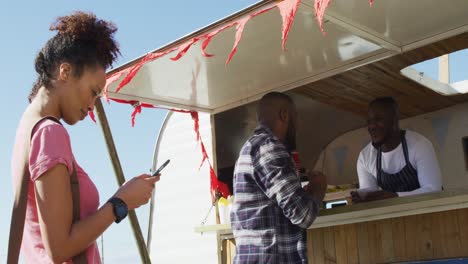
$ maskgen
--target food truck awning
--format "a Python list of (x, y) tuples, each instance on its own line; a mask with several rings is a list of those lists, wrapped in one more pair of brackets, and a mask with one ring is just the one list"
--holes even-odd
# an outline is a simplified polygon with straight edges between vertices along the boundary
[[(358, 73), (338, 82), (327, 81), (324, 88), (310, 89), (310, 84), (342, 73), (387, 59), (397, 67), (405, 67), (412, 63), (435, 57), (468, 46), (467, 36), (461, 34), (468, 31), (468, 0), (441, 1), (437, 0), (411, 0), (373, 1), (372, 6), (367, 0), (333, 0), (325, 13), (323, 22), (324, 34), (320, 29), (315, 15), (314, 0), (284, 0), (291, 4), (300, 3), (287, 39), (285, 50), (282, 49), (282, 17), (277, 6), (279, 1), (263, 1), (152, 52), (113, 70), (108, 76), (115, 81), (109, 87), (109, 97), (142, 102), (157, 105), (215, 113), (221, 112), (256, 100), (268, 91), (285, 91), (302, 86), (302, 93), (358, 113), (363, 111), (365, 104), (373, 94), (366, 96), (366, 91), (354, 92), (352, 85), (345, 97), (335, 99), (337, 91), (330, 88), (341, 86), (341, 91), (348, 80), (359, 78), (364, 81), (375, 74), (388, 74), (380, 68)], [(457, 35), (459, 44), (443, 49), (444, 45), (430, 47), (432, 53), (424, 55), (422, 47), (448, 39)], [(136, 72), (132, 80), (116, 94), (116, 89), (125, 77)], [(417, 50), (410, 62), (401, 56), (395, 61), (398, 55)], [(226, 63), (237, 37), (240, 41), (231, 61)], [(408, 109), (407, 116), (425, 111), (431, 107), (421, 106), (422, 110)], [(429, 99), (447, 98), (434, 92), (425, 92)], [(203, 43), (207, 44), (205, 52), (215, 56), (207, 57), (202, 54)], [(443, 99), (442, 105), (451, 104), (450, 99)], [(254, 14), (263, 10), (267, 11), (249, 19)], [(242, 36), (239, 29), (245, 26)], [(368, 82), (369, 90), (374, 83)], [(401, 96), (401, 91), (392, 95)]]

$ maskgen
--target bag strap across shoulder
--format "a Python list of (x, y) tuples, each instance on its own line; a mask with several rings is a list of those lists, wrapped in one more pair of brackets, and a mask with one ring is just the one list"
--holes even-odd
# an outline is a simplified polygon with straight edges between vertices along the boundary
[[(24, 227), (30, 178), (29, 165), (29, 157), (32, 133), (39, 123), (46, 119), (48, 119), (61, 124), (59, 120), (52, 116), (40, 117), (31, 117), (25, 116), (23, 121), (26, 128), (26, 133), (24, 133), (24, 147), (21, 153), (20, 162), (24, 165), (20, 167), (20, 172), (21, 178), (18, 185), (16, 187), (11, 219), (10, 228), (7, 263), (10, 264), (14, 264), (18, 263), (20, 250), (23, 236)], [(73, 162), (73, 170), (70, 176), (70, 183), (72, 192), (73, 210), (73, 222), (80, 220), (80, 199), (79, 184), (75, 168), (75, 164)], [(73, 264), (86, 264), (87, 262), (85, 251), (73, 258)]]

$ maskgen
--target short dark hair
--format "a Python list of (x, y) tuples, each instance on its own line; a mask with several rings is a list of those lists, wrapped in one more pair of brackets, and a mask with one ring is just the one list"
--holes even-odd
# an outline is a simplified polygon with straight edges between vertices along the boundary
[(44, 86), (50, 88), (54, 73), (59, 65), (64, 62), (67, 62), (74, 66), (74, 76), (79, 77), (82, 73), (85, 66), (95, 66), (99, 65), (106, 69), (110, 67), (120, 53), (118, 45), (113, 36), (117, 29), (114, 24), (97, 18), (94, 14), (77, 11), (68, 16), (64, 16), (60, 17), (51, 25), (50, 30), (57, 31), (56, 35), (47, 41), (45, 45), (37, 55), (35, 61), (35, 69), (38, 74), (38, 77), (28, 98), (30, 103), (37, 93), (40, 87)]
[(386, 97), (378, 97), (373, 100), (369, 103), (369, 108), (373, 106), (374, 105), (379, 105), (392, 110), (393, 114), (395, 114), (398, 118), (399, 114), (399, 106), (397, 102), (393, 97), (389, 96), (384, 96)]
[(286, 103), (290, 110), (294, 106), (294, 102), (291, 97), (283, 93), (279, 92), (269, 92), (261, 98), (257, 107), (257, 119), (260, 123), (269, 124), (275, 120), (276, 116), (275, 111), (281, 103)]
[(286, 101), (289, 103), (294, 104), (294, 103), (290, 96), (280, 92), (270, 92), (266, 94), (260, 99), (260, 103), (272, 100), (281, 100)]

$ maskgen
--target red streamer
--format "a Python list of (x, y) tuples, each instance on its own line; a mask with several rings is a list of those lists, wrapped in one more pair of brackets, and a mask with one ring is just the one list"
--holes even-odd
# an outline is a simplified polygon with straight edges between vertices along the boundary
[(132, 80), (139, 71), (143, 65), (147, 63), (155, 60), (161, 57), (178, 49), (179, 48), (175, 47), (168, 50), (162, 52), (152, 53), (147, 54), (146, 56), (128, 70), (127, 69), (128, 73), (118, 86), (115, 92), (116, 93), (117, 93), (126, 85)]
[(320, 29), (323, 34), (325, 34), (325, 32), (323, 28), (323, 20), (325, 12), (331, 2), (331, 0), (315, 0), (314, 6), (315, 8), (315, 13)]
[(194, 120), (194, 130), (196, 133), (196, 140), (198, 141), (200, 140), (199, 125), (199, 121), (198, 112), (194, 111), (192, 111), (190, 112), (193, 122)]
[[(274, 5), (268, 7), (232, 22), (220, 28), (199, 37), (193, 38), (185, 43), (162, 52), (148, 54), (138, 62), (130, 68), (114, 74), (109, 77), (104, 93), (104, 97), (107, 101), (107, 94), (108, 86), (120, 78), (122, 74), (126, 73), (126, 75), (117, 88), (115, 92), (117, 93), (134, 78), (144, 64), (159, 58), (167, 54), (177, 50), (180, 51), (170, 60), (177, 61), (186, 54), (192, 45), (201, 40), (203, 40), (201, 51), (202, 55), (206, 57), (210, 57), (215, 56), (206, 52), (206, 50), (213, 37), (230, 27), (236, 26), (236, 33), (233, 47), (226, 61), (226, 65), (228, 65), (232, 59), (242, 38), (243, 32), (248, 21), (252, 18), (268, 11), (276, 7), (278, 8), (282, 17), (282, 47), (284, 51), (290, 30), (294, 21), (295, 16), (301, 2), (301, 0), (284, 0)], [(314, 0), (315, 14), (321, 31), (324, 33), (323, 24), (323, 20), (325, 12), (332, 0)], [(371, 5), (373, 4), (373, 0), (369, 0)]]
[(202, 155), (202, 160), (199, 168), (200, 170), (205, 162), (208, 162), (210, 169), (210, 189), (213, 201), (214, 202), (216, 198), (216, 192), (220, 193), (223, 197), (227, 198), (230, 194), (228, 186), (224, 183), (219, 181), (214, 170), (212, 165), (209, 159), (205, 146), (200, 136), (199, 125), (199, 119), (198, 112), (194, 111), (159, 107), (149, 104), (145, 103), (140, 103), (135, 100), (126, 100), (120, 99), (110, 98), (110, 100), (120, 103), (132, 105), (134, 109), (131, 115), (132, 125), (133, 127), (135, 123), (135, 119), (136, 115), (141, 113), (142, 108), (152, 108), (163, 109), (176, 112), (183, 113), (189, 113), (194, 121), (194, 130), (196, 137), (197, 142), (200, 142), (200, 146)]
[(206, 51), (206, 49), (208, 45), (211, 41), (211, 40), (214, 35), (210, 35), (212, 36), (207, 36), (203, 42), (202, 45), (202, 49), (201, 51), (203, 56), (206, 57), (213, 57), (214, 55), (212, 54), (208, 54)]
[(175, 61), (179, 60), (182, 56), (184, 56), (191, 46), (196, 43), (196, 42), (200, 40), (200, 38), (193, 38), (184, 44), (180, 46), (179, 46), (178, 50), (179, 50), (178, 54), (174, 57), (171, 58), (171, 60)]
[(203, 43), (202, 44), (202, 55), (204, 55), (206, 57), (210, 57), (214, 56), (214, 55), (206, 53), (206, 49), (209, 43), (211, 42), (212, 38), (221, 32), (235, 25), (236, 23), (237, 22), (233, 22), (207, 34), (203, 36), (205, 39)]
[(201, 168), (205, 162), (208, 158), (208, 156), (204, 145), (202, 141), (201, 143), (202, 159), (201, 163), (200, 164), (199, 169), (201, 169)]
[(206, 57), (211, 57), (214, 55), (206, 53), (207, 45), (211, 42), (212, 38), (221, 32), (235, 25), (236, 29), (235, 41), (232, 49), (227, 59), (226, 64), (229, 64), (237, 50), (237, 48), (241, 40), (245, 26), (250, 19), (256, 16), (266, 12), (276, 7), (278, 7), (283, 18), (282, 37), (282, 45), (284, 50), (289, 31), (293, 22), (298, 7), (301, 0), (285, 0), (275, 5), (265, 8), (215, 30), (199, 37), (193, 38), (187, 42), (163, 52), (153, 53), (148, 54), (138, 62), (130, 68), (117, 73), (110, 76), (106, 85), (105, 94), (106, 99), (108, 86), (120, 78), (122, 74), (126, 73), (125, 78), (120, 83), (115, 92), (117, 93), (134, 78), (144, 64), (159, 58), (176, 50), (180, 51), (170, 60), (177, 61), (186, 54), (192, 45), (201, 40), (203, 40), (201, 51), (202, 55)]
[[(286, 0), (277, 4), (277, 6), (281, 14), (283, 23), (282, 24), (282, 49), (285, 50), (285, 48), (289, 33), (295, 17), (298, 8), (301, 1), (302, 0)], [(315, 1), (319, 1), (321, 0), (317, 0)]]
[(150, 54), (147, 54), (144, 58), (137, 63), (131, 68), (129, 69), (128, 73), (125, 77), (120, 83), (115, 92), (116, 93), (117, 93), (126, 85), (131, 81), (141, 68), (141, 67), (149, 61), (149, 58)]
[(245, 27), (248, 21), (254, 17), (261, 14), (266, 12), (275, 7), (273, 6), (272, 6), (259, 11), (252, 14), (246, 17), (242, 18), (235, 22), (229, 26), (236, 25), (236, 30), (235, 41), (232, 49), (225, 64), (227, 66), (230, 62), (237, 50), (237, 48), (242, 38)]
[(141, 113), (141, 110), (142, 106), (138, 104), (134, 106), (134, 109), (131, 115), (131, 119), (132, 127), (134, 127), (135, 123), (135, 119), (136, 115)]
[(231, 194), (227, 185), (227, 184), (224, 183), (218, 180), (217, 176), (213, 168), (210, 163), (210, 187), (212, 199), (213, 203), (216, 199), (216, 192), (220, 193), (222, 197), (227, 198)]
[(109, 103), (108, 92), (109, 86), (120, 78), (125, 72), (125, 75), (128, 71), (128, 69), (127, 69), (114, 73), (111, 75), (107, 77), (106, 84), (103, 91), (103, 97), (107, 103), (108, 101)]
[[(331, 0), (314, 0), (315, 13), (320, 29), (323, 34), (325, 34), (325, 32), (323, 26), (323, 20), (325, 12), (331, 2)], [(370, 7), (373, 3), (373, 0), (369, 0)]]
[(91, 119), (95, 124), (96, 122), (95, 116), (93, 111), (88, 111), (88, 113)]
[(239, 44), (243, 34), (244, 29), (246, 24), (251, 18), (250, 16), (243, 18), (236, 22), (236, 30), (235, 41), (232, 49), (225, 64), (226, 65), (228, 65), (235, 53), (236, 53), (238, 44)]
[(210, 187), (212, 199), (213, 203), (216, 199), (216, 192), (221, 193), (222, 197), (227, 198), (230, 194), (228, 186), (224, 183), (218, 180), (216, 174), (210, 161), (204, 144), (200, 136), (199, 127), (199, 119), (198, 112), (192, 111), (190, 113), (194, 122), (194, 128), (196, 135), (197, 139), (200, 143), (201, 150), (202, 154), (202, 160), (199, 169), (202, 167), (205, 162), (208, 162), (210, 171)]

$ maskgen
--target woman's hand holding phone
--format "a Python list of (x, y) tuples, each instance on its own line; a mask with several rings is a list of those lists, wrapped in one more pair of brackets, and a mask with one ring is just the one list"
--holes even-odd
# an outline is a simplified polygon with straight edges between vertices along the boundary
[(154, 176), (154, 177), (148, 174), (144, 174), (137, 176), (126, 182), (121, 186), (114, 196), (119, 198), (123, 200), (127, 206), (129, 210), (135, 209), (147, 203), (151, 197), (156, 183), (160, 179), (160, 175)]

